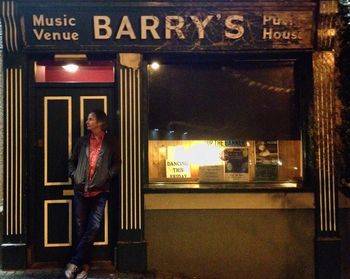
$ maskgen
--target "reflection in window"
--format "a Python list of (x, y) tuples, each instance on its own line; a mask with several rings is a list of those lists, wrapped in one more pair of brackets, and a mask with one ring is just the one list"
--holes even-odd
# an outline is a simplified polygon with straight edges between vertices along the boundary
[(265, 63), (242, 63), (232, 66), (212, 65), (208, 64), (198, 65), (161, 65), (158, 69), (148, 68), (149, 84), (149, 182), (185, 182), (191, 183), (239, 182), (291, 182), (294, 187), (302, 178), (301, 140), (299, 132), (298, 103), (294, 88), (294, 68), (292, 63), (263, 62)]

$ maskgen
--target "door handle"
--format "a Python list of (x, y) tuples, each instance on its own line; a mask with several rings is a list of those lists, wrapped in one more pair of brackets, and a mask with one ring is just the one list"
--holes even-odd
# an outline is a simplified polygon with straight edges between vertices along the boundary
[(74, 196), (74, 190), (70, 189), (66, 189), (68, 190), (63, 190), (63, 191), (62, 195), (65, 196)]

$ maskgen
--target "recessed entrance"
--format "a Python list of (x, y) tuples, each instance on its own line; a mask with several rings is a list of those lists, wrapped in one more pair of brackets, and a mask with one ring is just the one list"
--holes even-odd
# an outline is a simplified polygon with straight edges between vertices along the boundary
[[(74, 246), (75, 226), (72, 215), (74, 210), (73, 199), (73, 187), (72, 182), (68, 175), (67, 161), (78, 138), (86, 133), (85, 123), (88, 113), (94, 109), (100, 109), (105, 111), (109, 117), (110, 127), (108, 132), (115, 135), (118, 130), (116, 118), (117, 105), (116, 86), (114, 82), (114, 61), (77, 61), (68, 63), (51, 61), (38, 61), (33, 63), (35, 70), (34, 80), (30, 94), (30, 129), (35, 132), (31, 133), (30, 164), (30, 194), (31, 206), (30, 233), (34, 256), (33, 262), (66, 262)], [(116, 215), (118, 180), (112, 182), (111, 196), (105, 211), (105, 217), (95, 244), (93, 260), (112, 261), (113, 253), (113, 245), (116, 241)], [(66, 65), (74, 65), (78, 68), (70, 72), (69, 67), (65, 69)]]

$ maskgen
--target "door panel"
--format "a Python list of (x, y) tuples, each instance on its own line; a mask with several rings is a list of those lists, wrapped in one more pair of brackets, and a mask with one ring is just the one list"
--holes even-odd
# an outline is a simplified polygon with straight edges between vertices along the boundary
[[(44, 203), (44, 247), (68, 247), (72, 246), (72, 202), (69, 198), (69, 200), (45, 200)], [(61, 215), (66, 218), (55, 218)]]
[[(115, 91), (113, 87), (97, 87), (71, 88), (67, 87), (58, 88), (52, 87), (40, 87), (35, 90), (36, 139), (35, 174), (35, 202), (34, 215), (37, 219), (36, 227), (31, 229), (38, 231), (34, 234), (36, 238), (34, 245), (36, 261), (66, 261), (71, 254), (75, 238), (75, 225), (72, 216), (74, 208), (73, 203), (73, 189), (72, 182), (68, 175), (68, 161), (75, 143), (80, 136), (86, 133), (85, 121), (89, 112), (94, 109), (104, 110), (108, 115), (110, 123), (110, 131), (113, 135), (117, 129), (115, 120), (110, 112), (116, 111), (115, 98)], [(105, 216), (95, 243), (94, 254), (94, 260), (110, 260), (113, 253), (110, 236), (113, 230), (112, 224), (116, 224), (115, 214), (107, 214), (116, 209), (116, 201), (110, 198), (105, 209)], [(117, 188), (116, 182), (112, 182), (112, 188)], [(111, 197), (115, 191), (111, 189)]]
[(44, 99), (44, 186), (56, 186), (71, 185), (71, 180), (67, 177), (68, 169), (67, 161), (68, 161), (72, 148), (72, 97), (68, 96), (51, 96), (49, 97), (45, 96)]

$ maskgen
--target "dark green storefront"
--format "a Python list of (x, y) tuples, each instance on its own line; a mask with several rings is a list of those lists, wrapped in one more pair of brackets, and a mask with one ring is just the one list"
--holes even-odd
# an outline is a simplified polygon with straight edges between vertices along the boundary
[[(336, 87), (336, 70), (334, 45), (338, 1), (155, 1), (19, 1), (2, 1), (2, 18), (4, 53), (4, 186), (4, 208), (2, 262), (4, 269), (20, 269), (46, 262), (64, 264), (74, 244), (72, 185), (66, 174), (66, 162), (77, 138), (84, 133), (84, 120), (88, 111), (96, 107), (106, 110), (110, 120), (111, 132), (119, 137), (122, 166), (120, 177), (115, 181), (99, 237), (95, 244), (95, 260), (106, 262), (121, 271), (138, 272), (155, 269), (206, 278), (340, 278), (340, 225), (338, 219), (338, 202), (335, 135)], [(76, 70), (62, 68), (73, 63)]]

